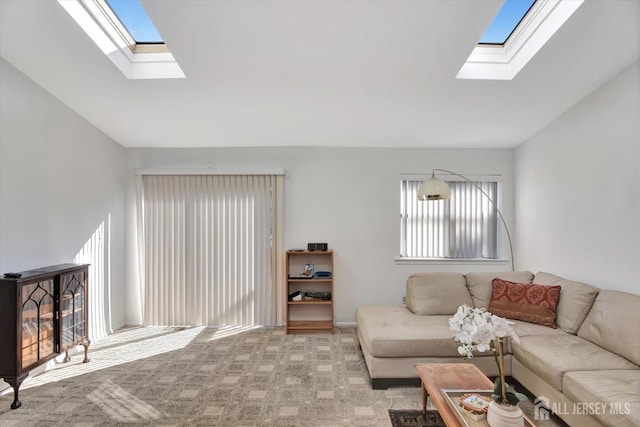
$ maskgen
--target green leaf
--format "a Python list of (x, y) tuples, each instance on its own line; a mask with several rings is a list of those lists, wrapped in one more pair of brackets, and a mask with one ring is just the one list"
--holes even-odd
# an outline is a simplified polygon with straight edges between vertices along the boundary
[[(507, 403), (516, 407), (520, 401), (527, 401), (527, 395), (517, 392), (510, 384), (505, 384), (506, 390), (507, 390), (506, 397)], [(496, 377), (494, 384), (494, 388), (492, 396), (493, 400), (499, 403), (503, 403), (502, 398), (502, 385), (500, 377)]]
[(507, 392), (506, 395), (508, 404), (510, 405), (517, 406), (520, 400), (516, 394), (512, 392)]
[(507, 388), (508, 392), (515, 396), (519, 401), (525, 401), (528, 399), (526, 395), (522, 393), (517, 392), (511, 385), (507, 384)]

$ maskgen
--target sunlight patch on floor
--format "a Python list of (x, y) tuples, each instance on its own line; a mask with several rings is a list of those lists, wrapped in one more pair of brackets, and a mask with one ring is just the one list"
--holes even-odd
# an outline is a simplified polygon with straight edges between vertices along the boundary
[(146, 403), (111, 381), (107, 380), (100, 385), (96, 390), (87, 395), (87, 398), (107, 414), (112, 419), (118, 422), (128, 423), (162, 418), (164, 415), (152, 406)]
[(72, 356), (71, 362), (54, 364), (53, 368), (39, 375), (26, 379), (20, 390), (42, 385), (119, 365), (184, 348), (190, 343), (202, 332), (205, 327), (194, 327), (177, 330), (170, 328), (137, 328), (110, 335), (94, 347), (89, 346), (89, 363), (82, 363), (83, 357), (79, 355)]
[(234, 327), (226, 327), (219, 329), (213, 329), (211, 335), (205, 341), (211, 341), (220, 339), (228, 337), (247, 332), (252, 330), (259, 329), (265, 329), (261, 326), (238, 326)]

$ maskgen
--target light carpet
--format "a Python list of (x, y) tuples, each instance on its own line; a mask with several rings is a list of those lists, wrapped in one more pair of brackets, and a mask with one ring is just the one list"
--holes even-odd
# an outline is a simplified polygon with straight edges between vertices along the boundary
[(0, 426), (73, 426), (77, 427), (135, 425), (158, 426), (390, 426), (388, 409), (421, 408), (421, 392), (419, 387), (372, 390), (355, 328), (336, 328), (334, 335), (286, 335), (282, 328), (267, 329), (157, 328), (133, 328), (116, 333), (89, 348), (90, 363), (83, 364), (81, 355), (75, 355), (70, 363), (57, 364), (53, 369), (25, 381), (20, 391), (21, 408), (11, 411), (12, 393), (5, 393), (0, 399)]

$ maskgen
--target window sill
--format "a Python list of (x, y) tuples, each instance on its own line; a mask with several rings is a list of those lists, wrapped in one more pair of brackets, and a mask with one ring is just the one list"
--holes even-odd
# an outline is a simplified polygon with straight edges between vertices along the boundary
[(396, 265), (421, 265), (419, 264), (430, 265), (459, 265), (482, 264), (505, 264), (509, 263), (509, 259), (486, 259), (482, 258), (478, 259), (442, 258), (418, 258), (398, 257), (394, 259)]

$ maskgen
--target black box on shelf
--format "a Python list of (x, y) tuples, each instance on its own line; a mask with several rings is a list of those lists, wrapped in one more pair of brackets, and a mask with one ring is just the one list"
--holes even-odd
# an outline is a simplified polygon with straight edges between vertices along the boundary
[(328, 249), (328, 244), (326, 243), (308, 243), (308, 250), (311, 251), (327, 251)]

